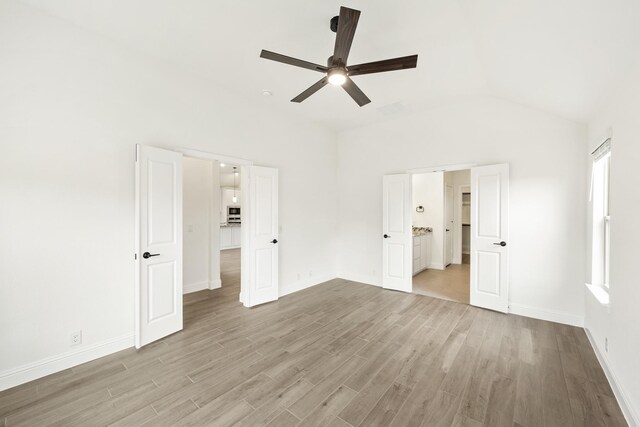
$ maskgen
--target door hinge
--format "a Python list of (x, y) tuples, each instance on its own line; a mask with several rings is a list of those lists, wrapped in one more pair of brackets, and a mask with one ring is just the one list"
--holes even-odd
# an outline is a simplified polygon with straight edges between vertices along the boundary
[(137, 254), (138, 253), (134, 254), (134, 259), (137, 260)]

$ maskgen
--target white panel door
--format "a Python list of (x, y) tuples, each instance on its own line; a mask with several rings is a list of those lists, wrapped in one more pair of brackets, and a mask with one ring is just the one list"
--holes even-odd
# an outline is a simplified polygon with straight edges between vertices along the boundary
[[(249, 213), (250, 217), (249, 224), (248, 250), (249, 276), (246, 280), (248, 295), (243, 297), (244, 306), (251, 306), (277, 300), (279, 295), (278, 272), (278, 170), (273, 168), (252, 166), (247, 168), (249, 177)], [(247, 270), (243, 269), (243, 273)]]
[(138, 145), (136, 160), (136, 309), (136, 347), (138, 348), (182, 329), (183, 325), (182, 296), (183, 292), (182, 251), (182, 154), (167, 150), (142, 145)]
[(453, 245), (454, 223), (454, 215), (453, 211), (454, 197), (454, 193), (453, 186), (446, 184), (444, 194), (444, 217), (445, 237), (444, 260), (445, 267), (452, 263), (453, 255)]
[(507, 163), (480, 167), (471, 168), (472, 201), (471, 206), (471, 277), (470, 304), (502, 312), (508, 312), (508, 206), (509, 180), (509, 167)]
[(408, 292), (412, 292), (412, 256), (413, 246), (411, 210), (412, 206), (411, 175), (407, 174), (397, 174), (383, 176), (383, 214), (382, 247), (383, 251), (382, 284), (384, 288)]

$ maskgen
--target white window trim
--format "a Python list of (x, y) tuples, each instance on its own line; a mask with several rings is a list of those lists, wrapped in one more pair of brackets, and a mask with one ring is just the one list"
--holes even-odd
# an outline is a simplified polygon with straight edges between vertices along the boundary
[(609, 209), (610, 161), (610, 137), (592, 153), (593, 157), (591, 188), (591, 195), (593, 217), (592, 230), (592, 283), (586, 285), (599, 303), (608, 307), (609, 303), (610, 271), (610, 225), (611, 219)]

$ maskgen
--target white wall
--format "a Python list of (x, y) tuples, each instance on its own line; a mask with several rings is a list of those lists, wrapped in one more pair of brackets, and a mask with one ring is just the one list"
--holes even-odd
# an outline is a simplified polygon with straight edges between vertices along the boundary
[[(444, 268), (444, 255), (443, 251), (444, 237), (444, 225), (443, 221), (444, 207), (444, 176), (443, 172), (435, 172), (431, 173), (416, 174), (412, 176), (413, 220), (413, 225), (419, 227), (432, 227), (431, 242), (431, 251), (428, 263), (428, 268)], [(424, 207), (424, 212), (420, 213), (416, 211), (416, 207), (420, 205)]]
[[(618, 388), (619, 399), (629, 422), (632, 417), (636, 425), (640, 425), (640, 283), (638, 272), (638, 248), (640, 240), (640, 228), (637, 215), (640, 211), (640, 193), (637, 185), (640, 180), (640, 120), (640, 66), (627, 79), (620, 82), (619, 90), (610, 94), (609, 99), (602, 103), (602, 109), (589, 125), (589, 144), (583, 147), (583, 158), (587, 158), (589, 172), (591, 165), (591, 153), (603, 140), (605, 135), (612, 134), (610, 197), (611, 226), (610, 303), (608, 308), (601, 305), (590, 292), (586, 292), (585, 326)], [(589, 221), (586, 228), (589, 243), (586, 247), (586, 256), (589, 261), (585, 269), (589, 279), (591, 250), (590, 241), (591, 225)], [(608, 352), (605, 346), (605, 339), (608, 339)], [(590, 214), (590, 206), (585, 210)], [(587, 173), (585, 181), (590, 179)]]
[(183, 280), (184, 292), (187, 293), (209, 288), (212, 275), (210, 279), (212, 265), (211, 257), (214, 246), (211, 242), (211, 227), (214, 184), (213, 162), (199, 159), (184, 157), (183, 162)]
[[(335, 276), (336, 194), (337, 151), (334, 133), (300, 119), (282, 117), (271, 110), (256, 86), (256, 99), (245, 101), (229, 90), (212, 84), (167, 63), (124, 48), (115, 43), (11, 1), (1, 1), (0, 6), (0, 201), (0, 373), (0, 389), (20, 376), (19, 369), (37, 366), (42, 375), (48, 366), (66, 366), (57, 359), (78, 361), (131, 344), (134, 321), (134, 167), (136, 143), (167, 147), (184, 147), (253, 160), (257, 164), (279, 168), (280, 174), (280, 287), (283, 294)], [(71, 349), (69, 333), (83, 330), (83, 345)]]
[(510, 207), (510, 306), (517, 312), (581, 325), (584, 311), (585, 215), (586, 191), (584, 153), (586, 127), (548, 114), (494, 98), (475, 98), (401, 118), (340, 133), (338, 137), (340, 166), (339, 171), (339, 276), (380, 285), (382, 256), (381, 247), (381, 187), (382, 175), (416, 168), (467, 163), (490, 164), (508, 162), (511, 168)]

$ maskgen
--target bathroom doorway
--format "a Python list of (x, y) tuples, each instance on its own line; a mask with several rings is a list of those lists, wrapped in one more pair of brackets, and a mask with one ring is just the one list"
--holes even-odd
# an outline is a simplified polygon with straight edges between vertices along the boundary
[[(470, 302), (470, 284), (469, 241), (471, 224), (470, 211), (471, 202), (470, 169), (451, 171), (441, 171), (412, 174), (412, 199), (414, 208), (412, 213), (413, 239), (413, 292), (420, 294), (467, 304)], [(465, 240), (467, 244), (466, 253), (463, 249)]]

